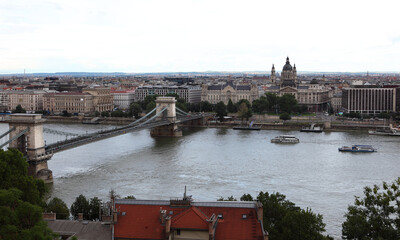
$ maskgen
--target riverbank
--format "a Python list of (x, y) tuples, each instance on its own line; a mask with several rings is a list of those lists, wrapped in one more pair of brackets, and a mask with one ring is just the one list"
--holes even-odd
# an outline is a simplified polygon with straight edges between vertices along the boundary
[[(374, 129), (384, 127), (384, 123), (378, 122), (359, 121), (329, 120), (319, 119), (315, 117), (296, 117), (288, 121), (279, 120), (279, 118), (275, 116), (256, 116), (252, 118), (253, 123), (265, 130), (299, 130), (313, 123), (317, 124), (324, 127), (324, 131), (352, 131)], [(48, 123), (81, 123), (89, 120), (92, 118), (86, 118), (82, 116), (73, 116), (69, 117), (55, 116), (46, 116), (45, 118)], [(234, 121), (220, 122), (210, 121), (200, 127), (223, 128), (232, 128), (236, 126), (247, 125), (251, 122)], [(99, 117), (98, 122), (102, 124), (125, 125), (133, 122), (136, 119), (130, 118), (113, 118), (109, 117), (105, 118)]]

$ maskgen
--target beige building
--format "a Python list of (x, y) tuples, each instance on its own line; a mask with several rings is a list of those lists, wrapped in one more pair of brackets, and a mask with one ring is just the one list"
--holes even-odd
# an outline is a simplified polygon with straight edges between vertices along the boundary
[(93, 101), (94, 97), (89, 93), (71, 92), (63, 92), (61, 93), (57, 93), (45, 94), (43, 98), (43, 105), (44, 109), (52, 113), (60, 113), (64, 111), (71, 113), (87, 113), (94, 112), (94, 106)]
[(39, 111), (43, 110), (43, 95), (47, 92), (43, 91), (36, 91), (26, 90), (24, 91), (11, 91), (7, 92), (8, 94), (8, 110), (12, 111), (13, 110), (19, 105), (24, 109), (29, 112), (32, 112)]
[(221, 101), (228, 105), (229, 99), (234, 103), (238, 102), (239, 100), (244, 99), (248, 100), (250, 103), (259, 97), (258, 94), (258, 89), (255, 84), (247, 85), (236, 85), (231, 81), (223, 85), (203, 85), (202, 90), (201, 101), (207, 101), (212, 104), (216, 104)]
[(114, 103), (112, 94), (111, 93), (110, 88), (98, 87), (94, 87), (96, 88), (86, 88), (82, 90), (83, 93), (87, 93), (93, 96), (93, 99), (94, 111), (102, 112), (107, 111), (112, 111), (114, 107)]

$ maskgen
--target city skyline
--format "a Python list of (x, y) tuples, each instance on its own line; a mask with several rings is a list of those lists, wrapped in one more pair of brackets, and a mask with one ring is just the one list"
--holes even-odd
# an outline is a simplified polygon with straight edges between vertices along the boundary
[(26, 69), (26, 73), (51, 72), (118, 72), (135, 73), (168, 72), (203, 72), (210, 71), (233, 72), (270, 71), (273, 63), (279, 73), (288, 55), (299, 71), (322, 72), (398, 72), (398, 62), (400, 62), (400, 32), (396, 27), (396, 1), (387, 1), (385, 5), (379, 5), (372, 1), (346, 1), (324, 2), (312, 0), (276, 2), (254, 1), (245, 3), (241, 1), (119, 1), (111, 3), (104, 1), (67, 1), (43, 0), (32, 2), (23, 0), (15, 1), (6, 0), (0, 3), (0, 74), (21, 73)]

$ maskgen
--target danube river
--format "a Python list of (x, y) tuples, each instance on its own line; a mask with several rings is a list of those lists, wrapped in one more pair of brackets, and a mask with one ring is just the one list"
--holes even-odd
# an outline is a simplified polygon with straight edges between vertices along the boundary
[[(400, 137), (369, 136), (366, 131), (348, 132), (303, 133), (296, 131), (279, 131), (273, 130), (251, 131), (238, 131), (230, 129), (205, 128), (184, 129), (184, 136), (180, 138), (151, 138), (148, 129), (104, 140), (55, 154), (49, 162), (49, 168), (53, 171), (54, 181), (51, 196), (63, 199), (69, 206), (80, 193), (90, 198), (96, 196), (106, 201), (109, 190), (114, 189), (121, 197), (132, 195), (139, 199), (165, 199), (182, 196), (186, 184), (188, 193), (196, 200), (208, 201), (232, 195), (237, 198), (246, 193), (256, 196), (259, 191), (278, 192), (286, 195), (288, 199), (303, 208), (309, 207), (315, 212), (323, 215), (327, 233), (339, 239), (341, 235), (341, 225), (348, 205), (353, 204), (355, 195), (362, 196), (364, 186), (379, 184), (383, 181), (391, 182), (400, 176)], [(91, 132), (99, 129), (113, 127), (104, 125), (60, 124), (46, 124), (45, 127), (69, 132)], [(338, 147), (353, 144), (370, 144), (379, 150), (374, 153), (346, 153), (338, 152)], [(281, 134), (294, 134), (300, 139), (300, 144), (290, 145), (271, 144), (270, 139)], [(45, 138), (48, 143), (60, 140), (65, 137), (46, 134)], [(2, 123), (1, 130), (7, 129)]]

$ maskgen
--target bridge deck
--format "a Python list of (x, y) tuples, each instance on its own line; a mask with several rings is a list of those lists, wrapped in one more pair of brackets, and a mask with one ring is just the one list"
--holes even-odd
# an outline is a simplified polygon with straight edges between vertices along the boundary
[(111, 130), (107, 130), (85, 135), (83, 135), (60, 142), (53, 143), (46, 146), (46, 153), (54, 154), (54, 153), (66, 150), (83, 145), (93, 142), (120, 135), (130, 132), (136, 131), (144, 129), (173, 124), (177, 124), (192, 120), (203, 118), (203, 115), (189, 115), (178, 119), (172, 123), (167, 120), (159, 121), (155, 121), (143, 124), (139, 124), (131, 126), (125, 126), (117, 128)]

